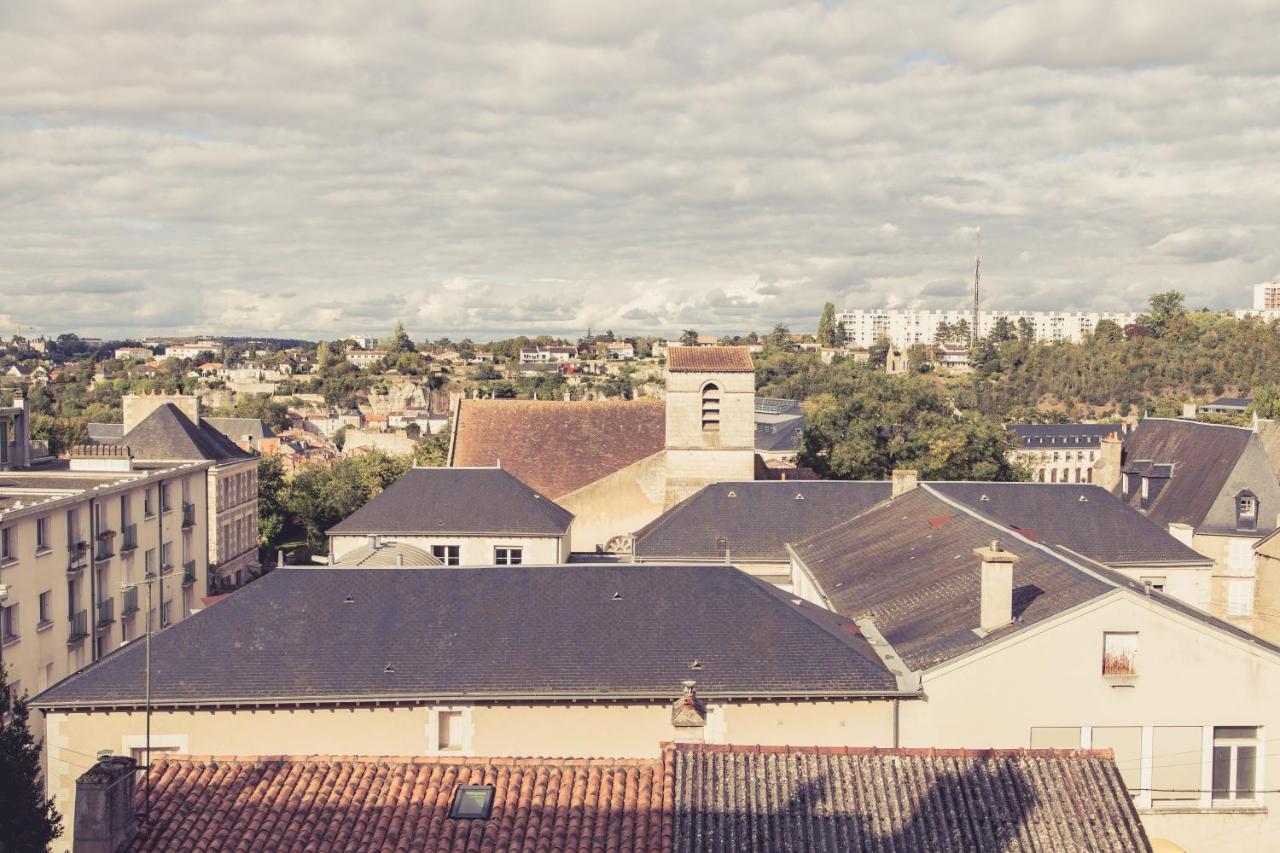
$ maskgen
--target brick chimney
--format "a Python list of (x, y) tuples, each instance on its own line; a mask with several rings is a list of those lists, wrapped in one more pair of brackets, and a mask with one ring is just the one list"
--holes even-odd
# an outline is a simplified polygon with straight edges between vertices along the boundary
[(696, 695), (696, 680), (683, 680), (682, 685), (682, 696), (671, 705), (672, 726), (677, 729), (676, 742), (703, 742), (706, 723), (706, 706)]
[(1114, 491), (1120, 484), (1121, 474), (1123, 443), (1118, 433), (1112, 433), (1101, 440), (1099, 458), (1093, 465), (1094, 477), (1093, 482), (1110, 491)]
[(77, 778), (74, 808), (73, 853), (116, 853), (126, 847), (138, 833), (138, 826), (134, 804), (136, 763), (132, 758), (112, 756), (108, 753), (99, 756), (97, 763)]
[(1002, 549), (998, 541), (992, 540), (988, 547), (974, 549), (974, 554), (981, 558), (980, 631), (990, 632), (1007, 625), (1013, 621), (1012, 606), (1012, 568), (1018, 557)]
[(911, 491), (917, 487), (918, 483), (918, 471), (909, 469), (894, 469), (891, 474), (891, 497), (894, 498)]

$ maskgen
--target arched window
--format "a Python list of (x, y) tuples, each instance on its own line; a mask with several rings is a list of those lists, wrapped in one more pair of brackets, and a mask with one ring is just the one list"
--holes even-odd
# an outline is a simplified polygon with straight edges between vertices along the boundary
[(707, 432), (718, 432), (720, 428), (720, 390), (716, 384), (709, 383), (702, 388), (701, 409), (701, 415), (702, 431)]

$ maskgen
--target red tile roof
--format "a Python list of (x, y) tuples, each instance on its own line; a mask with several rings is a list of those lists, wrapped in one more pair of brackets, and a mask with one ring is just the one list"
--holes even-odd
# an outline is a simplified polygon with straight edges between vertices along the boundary
[(450, 458), (452, 467), (489, 467), (499, 465), (542, 494), (554, 500), (662, 450), (665, 446), (665, 405), (659, 400), (574, 402), (498, 400), (465, 400), (460, 404)]
[[(907, 749), (666, 745), (661, 759), (432, 758), (411, 757), (164, 757), (150, 766), (152, 822), (132, 841), (131, 851), (252, 850), (294, 851), (381, 850), (480, 851), (532, 850), (654, 851), (923, 850), (944, 853), (981, 849), (1030, 850), (1150, 851), (1150, 845), (1110, 751)], [(448, 817), (457, 785), (494, 785), (491, 818), (462, 822)]]
[[(228, 849), (286, 851), (387, 850), (440, 851), (572, 850), (656, 851), (665, 849), (670, 817), (662, 812), (664, 778), (662, 760), (304, 756), (166, 758), (153, 762), (150, 770), (152, 823), (135, 837), (131, 851), (188, 851)], [(455, 790), (461, 784), (496, 786), (489, 820), (451, 820), (449, 814)]]
[(749, 350), (745, 347), (716, 346), (712, 347), (692, 347), (684, 346), (669, 349), (667, 367), (670, 372), (754, 372), (754, 366)]

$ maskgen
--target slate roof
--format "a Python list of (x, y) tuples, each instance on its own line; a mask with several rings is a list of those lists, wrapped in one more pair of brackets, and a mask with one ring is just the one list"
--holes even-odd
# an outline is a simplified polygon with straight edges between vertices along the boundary
[(499, 468), (413, 468), (354, 513), (328, 530), (328, 535), (393, 535), (496, 534), (542, 536), (560, 536), (566, 533), (573, 518), (572, 514), (534, 490), (507, 471)]
[(749, 351), (746, 347), (723, 346), (695, 347), (684, 346), (668, 349), (666, 370), (673, 372), (754, 372), (754, 364)]
[(275, 433), (271, 429), (261, 418), (215, 417), (203, 417), (201, 420), (235, 443), (248, 434), (254, 443), (267, 438), (275, 437)]
[(891, 484), (884, 481), (759, 481), (717, 483), (706, 487), (676, 505), (635, 533), (636, 558), (647, 560), (726, 560), (719, 539), (725, 539), (732, 560), (743, 562), (789, 562), (786, 546), (826, 530), (890, 497)]
[[(217, 850), (233, 839), (237, 849), (322, 853), (357, 850), (474, 851), (541, 850), (606, 850), (629, 853), (665, 850), (663, 826), (671, 820), (663, 811), (664, 778), (660, 759), (459, 758), (310, 756), (304, 757), (265, 756), (260, 758), (166, 757), (150, 765), (152, 826), (138, 834), (127, 851)], [(463, 785), (491, 784), (496, 790), (489, 820), (451, 820), (449, 815), (455, 789)], [(143, 785), (137, 787), (138, 803), (142, 803)]]
[[(1202, 524), (1245, 450), (1253, 434), (1249, 429), (1181, 420), (1147, 418), (1130, 435), (1124, 447), (1122, 472), (1145, 473), (1149, 469), (1143, 463), (1172, 466), (1166, 473), (1171, 476), (1145, 510), (1146, 516), (1164, 527), (1173, 521), (1198, 527)], [(1141, 507), (1141, 489), (1134, 488), (1129, 499), (1130, 506)]]
[[(339, 850), (605, 850), (625, 853), (814, 850), (832, 852), (926, 850), (936, 853), (979, 851), (1149, 851), (1151, 846), (1109, 751), (955, 750), (666, 745), (659, 759), (621, 759), (354, 757), (343, 756), (163, 757), (149, 767), (153, 823), (132, 840), (129, 851), (217, 850), (232, 838), (241, 849), (326, 852)], [(485, 784), (494, 786), (493, 809), (488, 820), (452, 821), (448, 813), (458, 785)]]
[(1253, 402), (1252, 398), (1242, 397), (1231, 397), (1221, 396), (1205, 405), (1213, 407), (1217, 407), (1247, 409)]
[(173, 403), (166, 403), (161, 405), (120, 438), (109, 442), (128, 446), (137, 460), (211, 460), (221, 462), (231, 462), (252, 459), (253, 455), (245, 451), (215, 429), (204, 423), (197, 425)]
[(499, 464), (552, 501), (665, 449), (665, 404), (660, 400), (568, 402), (554, 401), (464, 400), (459, 405), (450, 452), (450, 465), (461, 467), (491, 467)]
[(1075, 552), (1108, 565), (1152, 563), (1161, 564), (1195, 563), (1212, 564), (1210, 560), (1171, 536), (1161, 527), (1100, 486), (1080, 484), (960, 482), (935, 482), (927, 487), (960, 502), (998, 523), (1036, 541), (1064, 546)]
[(100, 423), (90, 422), (86, 424), (88, 438), (93, 441), (106, 442), (110, 442), (119, 439), (124, 436), (123, 423)]
[(343, 567), (441, 566), (443, 562), (422, 549), (400, 543), (384, 543), (374, 544), (366, 544), (346, 552), (333, 565)]
[(1114, 433), (1123, 440), (1125, 436), (1123, 424), (1010, 424), (1005, 428), (1016, 436), (1018, 445), (1025, 448), (1059, 448), (1100, 447), (1102, 439)]
[(978, 636), (980, 605), (980, 560), (972, 551), (999, 537), (999, 527), (973, 516), (921, 487), (794, 546), (794, 550), (837, 612), (854, 619), (869, 618), (913, 670), (925, 669), (996, 640), (1113, 590), (1114, 586), (1012, 536), (1000, 540), (1003, 547), (1019, 557), (1013, 569), (1015, 623), (982, 637)]
[[(232, 594), (226, 605), (203, 610), (152, 637), (152, 702), (159, 707), (270, 703), (282, 700), (326, 704), (382, 700), (526, 700), (537, 697), (675, 699), (683, 679), (696, 678), (703, 696), (880, 695), (897, 692), (897, 681), (853, 624), (728, 566), (573, 565), (550, 567), (428, 568), (278, 568)], [(144, 694), (144, 648), (133, 642), (50, 688), (32, 701), (39, 707), (136, 707)]]

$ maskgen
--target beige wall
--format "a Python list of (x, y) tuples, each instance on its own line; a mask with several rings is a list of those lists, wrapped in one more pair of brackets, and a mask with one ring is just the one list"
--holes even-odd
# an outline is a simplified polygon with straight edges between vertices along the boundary
[[(669, 449), (680, 448), (714, 449), (721, 448), (754, 449), (755, 437), (754, 392), (754, 373), (668, 373), (666, 375), (666, 445)], [(720, 390), (720, 429), (716, 432), (705, 432), (702, 428), (702, 390), (709, 383), (714, 383)]]
[(123, 430), (126, 433), (161, 406), (168, 403), (172, 403), (195, 423), (199, 424), (200, 414), (199, 400), (195, 395), (169, 394), (146, 394), (142, 395), (128, 394), (122, 397)]
[(660, 452), (639, 461), (558, 499), (556, 503), (573, 513), (575, 517), (570, 532), (570, 545), (573, 552), (593, 552), (605, 546), (613, 537), (630, 534), (654, 519), (663, 512), (667, 472), (666, 453)]
[[(523, 548), (523, 564), (548, 565), (561, 563), (567, 560), (568, 537), (474, 536), (437, 536), (381, 535), (379, 540), (385, 543), (398, 543), (413, 546), (430, 554), (432, 545), (459, 545), (460, 566), (495, 566), (495, 548), (517, 546)], [(351, 551), (367, 545), (369, 536), (342, 536), (329, 536), (331, 556), (338, 560)]]
[(1145, 566), (1141, 567), (1113, 566), (1116, 571), (1136, 581), (1150, 580), (1155, 583), (1162, 578), (1164, 585), (1163, 592), (1202, 610), (1210, 611), (1212, 602), (1211, 589), (1212, 591), (1213, 570), (1211, 566)]
[[(345, 709), (158, 712), (152, 715), (153, 745), (189, 754), (240, 755), (403, 755), (452, 754), (438, 749), (438, 710), (456, 710), (462, 713), (463, 744), (454, 754), (487, 756), (606, 757), (657, 757), (661, 742), (688, 738), (690, 730), (672, 727), (670, 705), (662, 704), (491, 705)], [(710, 703), (708, 728), (701, 734), (706, 741), (758, 744), (893, 746), (893, 702), (882, 701)], [(73, 814), (74, 781), (90, 765), (99, 749), (121, 754), (143, 742), (145, 717), (137, 711), (87, 714), (49, 714), (46, 766), (49, 788), (64, 816)], [(71, 844), (70, 829), (59, 844)]]
[[(1153, 763), (1198, 763), (1202, 788), (1209, 788), (1212, 734), (1214, 726), (1259, 726), (1261, 788), (1280, 788), (1280, 749), (1267, 749), (1280, 731), (1280, 658), (1128, 592), (1119, 591), (1046, 624), (1033, 626), (988, 651), (952, 661), (924, 674), (925, 702), (902, 704), (901, 735), (903, 746), (993, 747), (1008, 748), (1029, 747), (1032, 727), (1081, 727), (1081, 745), (1091, 745), (1096, 727), (1139, 727), (1143, 754), (1136, 760), (1122, 761), (1122, 770), (1137, 768), (1139, 787), (1149, 787)], [(1150, 808), (1149, 795), (1140, 792), (1138, 803), (1150, 835), (1168, 838), (1189, 850), (1264, 849), (1263, 837), (1280, 838), (1280, 795), (1265, 794), (1267, 813), (1226, 814), (1213, 808), (1208, 795), (1184, 805), (1177, 814)], [(1102, 635), (1109, 630), (1138, 632), (1137, 678), (1131, 685), (1118, 685), (1101, 676)], [(1155, 754), (1156, 727), (1200, 727), (1202, 751), (1185, 757)], [(1221, 845), (1225, 837), (1234, 840), (1230, 848)]]
[[(1192, 536), (1190, 544), (1193, 549), (1214, 561), (1215, 565), (1212, 570), (1211, 595), (1209, 610), (1212, 614), (1248, 631), (1254, 630), (1252, 611), (1247, 615), (1238, 615), (1231, 613), (1229, 608), (1230, 590), (1234, 583), (1253, 583), (1254, 575), (1253, 547), (1257, 541), (1257, 537), (1209, 535), (1197, 532)], [(1256, 609), (1256, 587), (1250, 599)]]
[(1255, 598), (1255, 614), (1253, 622), (1254, 631), (1261, 637), (1273, 643), (1280, 643), (1280, 559), (1258, 553), (1255, 557), (1256, 589)]

